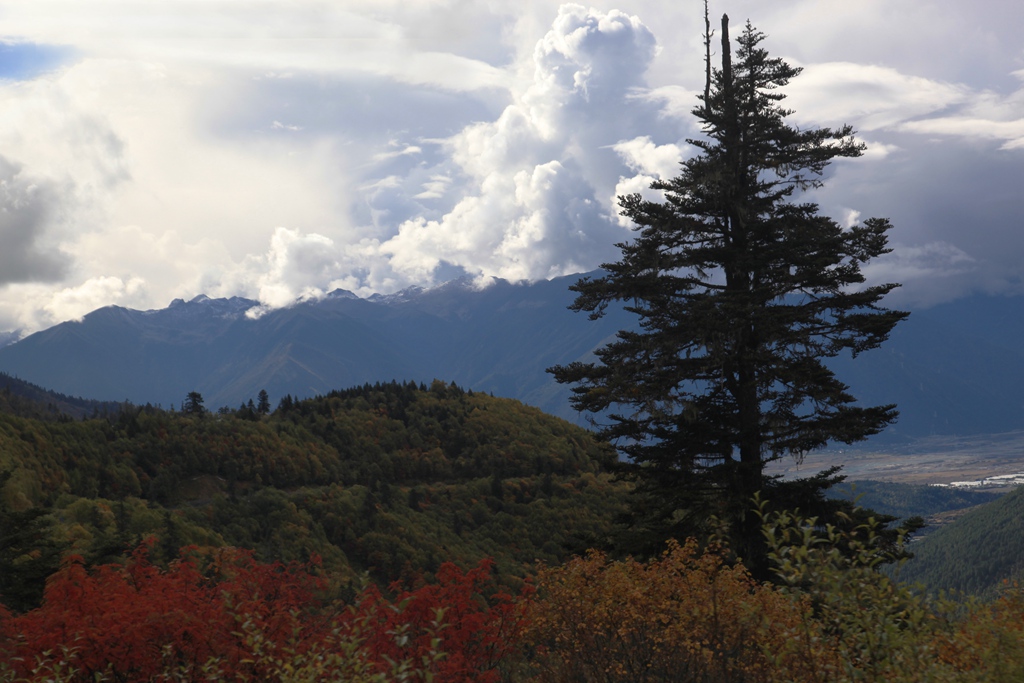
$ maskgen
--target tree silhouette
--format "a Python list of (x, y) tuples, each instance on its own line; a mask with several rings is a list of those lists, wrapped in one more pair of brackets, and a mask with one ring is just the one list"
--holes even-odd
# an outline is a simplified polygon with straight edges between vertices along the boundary
[(204, 400), (201, 394), (196, 391), (192, 391), (187, 394), (185, 401), (182, 404), (181, 411), (186, 414), (200, 416), (204, 415), (206, 412), (204, 405)]
[(271, 406), (270, 405), (269, 395), (265, 389), (261, 389), (257, 398), (258, 402), (255, 410), (261, 415), (266, 415), (270, 413)]
[(606, 275), (578, 280), (573, 308), (599, 318), (610, 303), (621, 302), (640, 318), (638, 329), (619, 331), (617, 338), (596, 352), (597, 361), (550, 368), (559, 382), (574, 384), (571, 402), (576, 409), (604, 416), (601, 434), (617, 443), (627, 461), (623, 469), (638, 482), (637, 512), (663, 536), (695, 533), (711, 514), (732, 525), (741, 554), (748, 558), (764, 545), (750, 502), (755, 492), (801, 507), (823, 503), (822, 490), (838, 480), (828, 474), (789, 486), (765, 476), (765, 464), (788, 455), (799, 457), (834, 440), (851, 443), (878, 432), (898, 416), (894, 405), (862, 407), (822, 360), (849, 350), (853, 355), (878, 346), (906, 313), (881, 308), (878, 301), (898, 284), (866, 285), (860, 266), (887, 251), (888, 220), (875, 217), (847, 228), (818, 213), (818, 205), (797, 200), (798, 193), (820, 187), (824, 170), (833, 158), (861, 156), (864, 146), (854, 140), (852, 128), (799, 129), (787, 124), (780, 89), (800, 72), (761, 47), (764, 36), (748, 23), (740, 36), (734, 64), (727, 17), (723, 15), (721, 69), (710, 70), (708, 86), (693, 114), (699, 118), (706, 138), (689, 141), (699, 153), (683, 162), (679, 176), (652, 184), (665, 201), (650, 201), (637, 194), (620, 197), (621, 210), (639, 232), (635, 240), (621, 244), (621, 261), (603, 265)]

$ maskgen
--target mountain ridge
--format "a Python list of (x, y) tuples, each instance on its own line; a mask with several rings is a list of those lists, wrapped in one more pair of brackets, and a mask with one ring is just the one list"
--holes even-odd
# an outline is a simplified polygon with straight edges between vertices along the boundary
[[(391, 295), (360, 298), (345, 290), (253, 315), (248, 313), (260, 303), (243, 297), (176, 299), (167, 308), (141, 311), (112, 306), (34, 334), (0, 350), (0, 369), (62, 393), (115, 401), (173, 405), (194, 390), (203, 394), (209, 406), (238, 406), (265, 388), (273, 398), (315, 396), (342, 387), (389, 380), (428, 382), (438, 377), (475, 390), (518, 399), (579, 424), (583, 418), (569, 407), (570, 388), (556, 384), (544, 369), (591, 358), (594, 350), (613, 338), (618, 330), (635, 326), (635, 317), (614, 306), (597, 322), (567, 309), (576, 296), (569, 289), (579, 274), (524, 285), (496, 279), (487, 288), (465, 278), (428, 289), (413, 287)], [(1024, 333), (1024, 297), (977, 297), (914, 312), (881, 348), (864, 353), (857, 359), (839, 358), (829, 362), (864, 405), (898, 403), (902, 419), (881, 435), (883, 440), (905, 440), (933, 434), (993, 433), (1024, 428), (1024, 351), (1018, 341)]]

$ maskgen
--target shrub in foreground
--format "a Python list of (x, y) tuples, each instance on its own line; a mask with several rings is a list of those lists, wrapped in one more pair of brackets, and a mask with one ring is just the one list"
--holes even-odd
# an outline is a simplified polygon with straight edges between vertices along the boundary
[(367, 586), (350, 607), (323, 598), (327, 582), (309, 566), (258, 563), (244, 551), (219, 552), (206, 558), (188, 554), (164, 571), (148, 562), (148, 546), (141, 546), (126, 565), (106, 565), (87, 572), (79, 558), (72, 558), (48, 581), (42, 607), (19, 616), (0, 611), (0, 681), (189, 681), (212, 680), (257, 681), (452, 681), (458, 683), (487, 683), (498, 680), (496, 665), (515, 641), (520, 615), (512, 597), (500, 593), (487, 600), (480, 594), (491, 570), (487, 562), (465, 573), (450, 563), (439, 568), (437, 583), (399, 592), (392, 601), (374, 586)]

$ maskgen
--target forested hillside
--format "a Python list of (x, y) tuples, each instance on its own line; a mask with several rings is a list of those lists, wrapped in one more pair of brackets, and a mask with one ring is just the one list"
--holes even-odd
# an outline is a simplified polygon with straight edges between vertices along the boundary
[(901, 569), (900, 579), (909, 583), (920, 582), (932, 591), (952, 590), (973, 594), (991, 596), (1008, 582), (1018, 580), (1024, 573), (1024, 538), (1021, 533), (1021, 523), (1024, 518), (1024, 489), (1018, 488), (999, 499), (970, 511), (955, 522), (937, 530), (913, 546), (914, 558)]
[(120, 411), (120, 404), (69, 396), (46, 389), (7, 374), (0, 371), (0, 413), (4, 413), (47, 420), (52, 419), (65, 420), (71, 418), (79, 418)]
[(0, 412), (0, 507), (5, 529), (15, 529), (0, 539), (0, 592), (6, 605), (25, 610), (40, 596), (44, 579), (68, 552), (83, 555), (87, 564), (116, 561), (150, 535), (158, 538), (153, 557), (162, 563), (175, 558), (181, 545), (254, 548), (258, 559), (289, 561), (321, 556), (326, 569), (353, 580), (362, 570), (383, 581), (431, 576), (445, 560), (468, 566), (493, 556), (501, 581), (516, 586), (536, 559), (555, 563), (588, 547), (607, 545), (627, 487), (605, 473), (614, 453), (586, 431), (514, 401), (464, 391), (453, 385), (435, 381), (430, 387), (409, 383), (366, 386), (299, 402), (286, 397), (271, 415), (246, 406), (231, 412), (169, 412), (148, 407), (127, 407), (117, 415), (80, 421), (40, 420)]
[[(979, 506), (996, 500), (1003, 494), (987, 491), (976, 491), (916, 484), (868, 480), (848, 481), (832, 488), (828, 493), (831, 497), (848, 499), (867, 509), (901, 519), (917, 516), (927, 519), (938, 514)], [(929, 533), (930, 529), (925, 527), (924, 532)]]

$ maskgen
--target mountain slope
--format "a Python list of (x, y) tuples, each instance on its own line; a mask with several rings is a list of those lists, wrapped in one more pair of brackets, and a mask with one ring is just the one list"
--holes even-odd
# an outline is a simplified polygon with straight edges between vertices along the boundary
[[(568, 309), (575, 296), (568, 288), (579, 276), (570, 276), (523, 286), (499, 280), (483, 290), (462, 279), (428, 290), (415, 288), (393, 295), (360, 299), (344, 291), (251, 318), (245, 315), (257, 302), (238, 298), (178, 300), (166, 309), (140, 312), (111, 306), (89, 314), (80, 322), (63, 323), (0, 349), (0, 369), (57, 391), (107, 400), (176, 405), (193, 389), (203, 394), (209, 407), (238, 406), (266, 388), (275, 402), (286, 394), (301, 397), (322, 394), (341, 386), (393, 380), (428, 382), (440, 376), (471, 389), (519, 399), (567, 419), (580, 420), (568, 404), (569, 388), (555, 384), (544, 368), (586, 358), (619, 330), (636, 324), (634, 317), (616, 308), (596, 322)], [(863, 404), (899, 404), (900, 421), (877, 438), (903, 441), (931, 434), (979, 434), (1024, 429), (1024, 298), (975, 297), (914, 312), (881, 348), (864, 353), (856, 359), (836, 358), (830, 363)]]
[(242, 299), (177, 301), (167, 309), (140, 312), (113, 306), (90, 313), (80, 322), (63, 323), (0, 350), (0, 368), (61, 391), (117, 400), (168, 405), (179, 403), (188, 391), (199, 390), (210, 406), (237, 406), (265, 388), (275, 399), (285, 395), (310, 396), (366, 382), (408, 380), (427, 382), (441, 376), (473, 389), (521, 399), (556, 414), (571, 415), (567, 407), (568, 390), (554, 384), (544, 370), (548, 366), (580, 359), (628, 322), (620, 310), (593, 324), (567, 309), (574, 297), (568, 288), (576, 276), (520, 287), (501, 280), (481, 291), (463, 280), (428, 291), (413, 290), (394, 296), (362, 300), (340, 292), (319, 301), (301, 303), (251, 319), (243, 314), (257, 302)]
[(25, 381), (0, 372), (0, 413), (45, 420), (56, 419), (82, 418), (95, 415), (117, 413), (121, 408), (120, 404), (113, 402), (104, 402), (69, 396), (48, 390)]
[(971, 510), (956, 521), (933, 532), (912, 547), (915, 557), (901, 569), (900, 579), (909, 583), (922, 582), (930, 591), (952, 590), (975, 594), (991, 594), (1005, 581), (1019, 579), (1024, 573), (1024, 537), (1020, 532), (1024, 517), (1024, 486), (991, 502)]
[(1017, 429), (1024, 424), (1024, 347), (1009, 327), (1000, 327), (1002, 315), (1020, 308), (1019, 300), (1010, 299), (1000, 308), (984, 297), (978, 297), (975, 303), (980, 312), (987, 304), (989, 310), (976, 313), (971, 324), (964, 324), (960, 316), (964, 305), (949, 305), (912, 313), (909, 319), (897, 326), (887, 343), (852, 360), (848, 357), (836, 358), (830, 364), (852, 387), (854, 395), (864, 404), (896, 403), (901, 411), (898, 423), (887, 430), (887, 437), (896, 438), (938, 434), (992, 433)]

